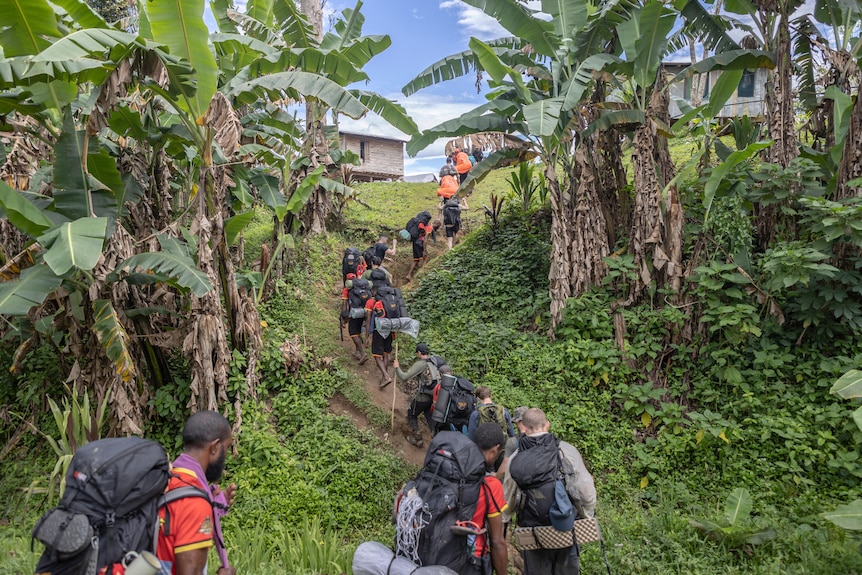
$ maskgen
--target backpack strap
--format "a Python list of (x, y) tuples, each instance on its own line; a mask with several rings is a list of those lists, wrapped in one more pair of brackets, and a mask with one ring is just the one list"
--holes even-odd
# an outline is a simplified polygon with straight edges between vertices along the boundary
[[(158, 504), (158, 509), (165, 508), (165, 516), (162, 529), (165, 535), (170, 535), (170, 514), (167, 505), (178, 500), (190, 497), (197, 497), (205, 499), (212, 506), (209, 496), (204, 490), (190, 484), (165, 492), (159, 499)], [(156, 550), (159, 531), (161, 522), (155, 521), (154, 546)], [(178, 476), (172, 474), (173, 478)]]

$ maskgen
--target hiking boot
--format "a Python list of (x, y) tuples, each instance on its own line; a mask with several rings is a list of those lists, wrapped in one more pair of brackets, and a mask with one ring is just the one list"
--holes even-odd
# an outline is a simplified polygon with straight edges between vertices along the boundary
[(417, 433), (413, 433), (405, 436), (408, 443), (417, 447), (422, 448), (424, 443), (421, 436)]

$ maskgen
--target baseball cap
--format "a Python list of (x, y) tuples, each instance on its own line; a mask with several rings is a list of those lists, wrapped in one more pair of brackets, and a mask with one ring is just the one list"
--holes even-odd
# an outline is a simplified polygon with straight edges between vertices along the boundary
[(512, 422), (518, 422), (522, 420), (525, 412), (528, 410), (528, 406), (520, 406), (515, 408), (512, 415)]
[(428, 345), (424, 343), (418, 343), (416, 347), (416, 353), (420, 353), (424, 355), (428, 355), (430, 352)]

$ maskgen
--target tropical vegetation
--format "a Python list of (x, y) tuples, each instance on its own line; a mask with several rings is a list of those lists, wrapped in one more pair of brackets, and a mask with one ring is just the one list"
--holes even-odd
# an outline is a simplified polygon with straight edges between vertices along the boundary
[[(559, 435), (579, 445), (600, 486), (599, 514), (614, 571), (700, 573), (859, 573), (859, 477), (862, 269), (862, 106), (859, 102), (862, 6), (854, 0), (776, 1), (624, 0), (463, 0), (497, 20), (510, 35), (489, 41), (472, 38), (468, 50), (430, 64), (402, 89), (407, 96), (436, 83), (475, 73), (488, 101), (475, 109), (423, 132), (398, 104), (353, 86), (367, 79), (365, 64), (391, 44), (387, 36), (364, 36), (361, 0), (324, 31), (319, 1), (251, 0), (239, 12), (230, 0), (210, 0), (219, 30), (206, 29), (203, 0), (0, 0), (0, 364), (0, 470), (0, 573), (31, 573), (35, 556), (27, 552), (26, 529), (62, 489), (63, 471), (77, 446), (105, 434), (147, 434), (176, 452), (179, 428), (190, 410), (217, 409), (231, 416), (239, 446), (228, 472), (244, 494), (225, 522), (236, 564), (249, 573), (346, 573), (353, 544), (370, 537), (389, 542), (391, 493), (414, 471), (389, 448), (389, 406), (376, 406), (336, 341), (339, 254), (345, 246), (371, 242), (435, 200), (433, 185), (350, 185), (350, 169), (359, 159), (338, 147), (338, 118), (374, 112), (411, 137), (406, 150), (414, 155), (441, 137), (460, 144), (506, 135), (463, 185), (473, 205), (468, 239), (423, 270), (407, 292), (411, 311), (423, 326), (422, 336), (463, 375), (491, 386), (504, 405), (542, 405)], [(766, 69), (763, 117), (720, 118), (746, 71)], [(676, 76), (667, 75), (661, 61), (687, 47), (692, 65)], [(693, 83), (695, 95), (670, 116), (671, 85)], [(351, 418), (330, 413), (342, 401), (362, 415)], [(583, 565), (599, 565), (600, 550), (585, 547)]]

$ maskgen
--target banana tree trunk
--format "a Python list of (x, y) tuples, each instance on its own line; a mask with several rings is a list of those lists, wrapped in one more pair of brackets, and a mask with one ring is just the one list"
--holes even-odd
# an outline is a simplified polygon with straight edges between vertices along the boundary
[(633, 255), (637, 278), (635, 286), (631, 293), (636, 301), (655, 280), (657, 286), (679, 290), (681, 270), (683, 210), (677, 190), (671, 185), (666, 197), (662, 193), (674, 176), (674, 167), (669, 154), (667, 139), (658, 133), (658, 126), (653, 117), (667, 125), (669, 120), (667, 92), (663, 89), (664, 81), (663, 75), (659, 74), (647, 108), (647, 121), (636, 129), (632, 159), (634, 170), (635, 207), (630, 237), (630, 251)]
[(551, 255), (549, 277), (549, 285), (551, 321), (549, 336), (553, 339), (555, 329), (562, 319), (562, 313), (568, 299), (571, 295), (571, 271), (569, 222), (570, 224), (569, 194), (562, 190), (557, 175), (553, 160), (547, 162), (545, 175), (548, 183), (552, 214), (551, 231)]
[[(795, 116), (793, 94), (793, 72), (792, 68), (790, 31), (787, 15), (782, 13), (777, 24), (778, 32), (775, 46), (776, 60), (776, 68), (768, 71), (766, 89), (767, 118), (770, 136), (774, 143), (767, 151), (766, 160), (786, 168), (798, 154), (798, 148), (795, 127)], [(782, 3), (782, 11), (786, 11)]]
[(838, 169), (836, 191), (834, 195), (835, 199), (841, 199), (862, 196), (862, 186), (848, 186), (849, 181), (862, 177), (862, 104), (858, 93), (850, 117), (850, 126), (844, 144), (843, 152)]
[(580, 144), (575, 153), (578, 177), (573, 186), (573, 197), (570, 230), (570, 274), (571, 296), (577, 297), (600, 283), (607, 273), (607, 267), (603, 258), (610, 256), (609, 237), (606, 220), (599, 199), (599, 178), (595, 170), (593, 141), (591, 137)]

